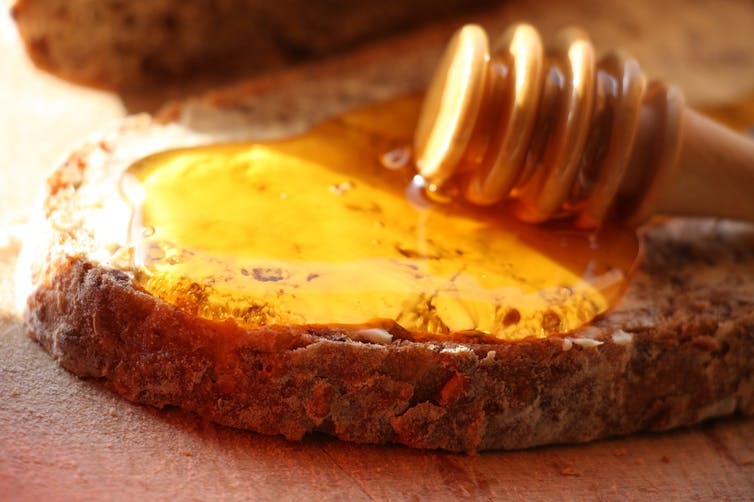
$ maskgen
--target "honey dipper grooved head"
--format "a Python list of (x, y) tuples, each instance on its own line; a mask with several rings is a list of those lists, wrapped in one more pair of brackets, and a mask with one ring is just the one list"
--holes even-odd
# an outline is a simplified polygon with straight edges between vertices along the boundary
[(491, 49), (484, 29), (471, 24), (460, 29), (451, 40), (426, 95), (415, 136), (414, 150), (418, 172), (433, 186), (457, 182), (469, 203), (491, 205), (513, 198), (515, 214), (524, 221), (539, 222), (570, 215), (580, 227), (597, 227), (610, 217), (634, 222), (642, 219), (656, 196), (655, 181), (666, 179), (676, 163), (681, 134), (682, 95), (659, 84), (653, 84), (651, 93), (637, 62), (615, 51), (597, 62), (593, 46), (586, 35), (577, 29), (562, 30), (546, 51), (537, 30), (526, 24), (511, 27)]
[(437, 68), (431, 85), (427, 93), (417, 127), (414, 147), (416, 152), (422, 152), (417, 158), (417, 164), (422, 175), (436, 183), (441, 183), (451, 176), (472, 138), (473, 127), (481, 104), (488, 70), (489, 48), (487, 35), (481, 27), (474, 25), (467, 25), (460, 29), (451, 40), (443, 58)]

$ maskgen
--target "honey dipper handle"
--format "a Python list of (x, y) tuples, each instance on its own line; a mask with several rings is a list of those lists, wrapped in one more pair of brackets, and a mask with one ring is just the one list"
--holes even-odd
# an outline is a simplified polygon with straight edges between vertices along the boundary
[(754, 221), (754, 140), (731, 130), (687, 107), (684, 111), (683, 137), (680, 149), (678, 166), (673, 177), (660, 193), (656, 206), (657, 212), (698, 216), (717, 216)]

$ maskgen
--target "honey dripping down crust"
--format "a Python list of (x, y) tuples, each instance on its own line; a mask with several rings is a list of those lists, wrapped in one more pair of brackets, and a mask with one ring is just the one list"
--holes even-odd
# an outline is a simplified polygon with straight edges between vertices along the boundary
[(611, 226), (595, 234), (557, 226), (535, 226), (519, 222), (499, 207), (480, 208), (455, 199), (432, 199), (417, 179), (408, 149), (420, 111), (420, 97), (407, 97), (352, 112), (318, 125), (303, 135), (274, 142), (223, 144), (161, 152), (132, 164), (121, 180), (121, 192), (133, 209), (131, 240), (135, 249), (137, 282), (149, 292), (195, 315), (214, 320), (230, 319), (247, 328), (275, 325), (341, 325), (356, 327), (402, 326), (416, 339), (433, 338), (517, 340), (528, 337), (542, 337), (575, 330), (609, 308), (620, 296), (638, 249), (635, 232)]

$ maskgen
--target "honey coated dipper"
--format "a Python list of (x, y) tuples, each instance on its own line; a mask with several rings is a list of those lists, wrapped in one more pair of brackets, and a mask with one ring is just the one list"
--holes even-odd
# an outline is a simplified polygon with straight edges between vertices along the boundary
[(560, 32), (547, 52), (537, 31), (526, 23), (511, 26), (491, 51), (486, 33), (477, 25), (463, 26), (451, 40), (425, 98), (415, 136), (414, 152), (418, 171), (435, 191), (447, 185), (460, 187), (465, 198), (474, 204), (489, 205), (511, 198), (517, 217), (533, 223), (570, 215), (579, 227), (592, 228), (612, 220), (637, 225), (654, 212), (718, 216), (754, 221), (754, 142), (685, 106), (682, 93), (674, 87), (648, 81), (636, 61), (616, 50), (597, 61), (594, 47), (584, 33), (573, 28)]

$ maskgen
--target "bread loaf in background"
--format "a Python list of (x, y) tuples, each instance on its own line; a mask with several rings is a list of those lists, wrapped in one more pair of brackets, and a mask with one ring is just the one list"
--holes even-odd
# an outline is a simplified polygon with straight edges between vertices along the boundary
[(489, 0), (453, 0), (438, 2), (431, 0), (331, 0), (311, 2), (304, 0), (161, 0), (132, 2), (120, 0), (18, 0), (11, 10), (32, 59), (38, 66), (67, 79), (93, 86), (123, 89), (143, 87), (167, 79), (188, 79), (209, 73), (227, 75), (250, 74), (348, 49), (358, 44), (404, 30), (431, 19), (447, 18), (461, 11), (493, 2)]
[(746, 3), (733, 0), (690, 2), (679, 0), (662, 2), (618, 0), (607, 3), (601, 0), (482, 0), (435, 2), (428, 0), (367, 0), (360, 2), (337, 0), (310, 2), (303, 0), (192, 0), (184, 2), (165, 0), (130, 2), (119, 0), (11, 0), (13, 17), (30, 56), (38, 66), (61, 77), (84, 84), (116, 89), (125, 97), (129, 111), (155, 110), (162, 101), (186, 96), (222, 82), (349, 50), (362, 43), (377, 41), (400, 32), (408, 33), (420, 25), (433, 27), (443, 40), (463, 22), (479, 22), (494, 35), (513, 22), (530, 21), (546, 36), (565, 25), (576, 25), (586, 30), (600, 51), (619, 47), (639, 59), (648, 76), (681, 85), (692, 103), (726, 103), (750, 91), (754, 83), (754, 55), (749, 28), (754, 24), (754, 9)]

